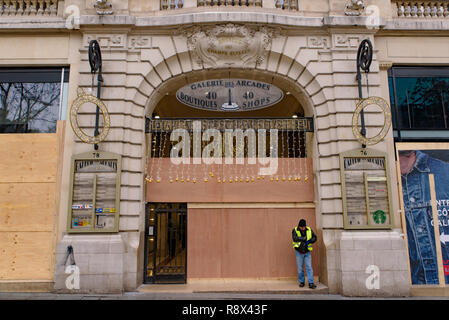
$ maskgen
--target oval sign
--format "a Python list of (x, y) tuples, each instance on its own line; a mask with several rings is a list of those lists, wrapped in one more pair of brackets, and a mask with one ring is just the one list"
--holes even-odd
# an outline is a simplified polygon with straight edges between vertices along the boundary
[(212, 80), (206, 80), (193, 83), (185, 86), (179, 89), (176, 94), (178, 101), (189, 106), (203, 110), (225, 112), (233, 112), (257, 110), (271, 106), (281, 101), (283, 97), (282, 90), (271, 84), (266, 83), (254, 80), (238, 79), (216, 79)]

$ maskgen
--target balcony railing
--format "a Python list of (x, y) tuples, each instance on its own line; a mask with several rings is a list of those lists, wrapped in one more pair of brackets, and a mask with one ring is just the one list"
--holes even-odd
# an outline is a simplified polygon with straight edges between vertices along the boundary
[(183, 8), (184, 4), (184, 1), (182, 0), (161, 0), (161, 9), (164, 10), (172, 10), (179, 9)]
[[(223, 7), (264, 7), (263, 0), (197, 0), (196, 4), (198, 8), (199, 7), (216, 7), (214, 8)], [(274, 2), (272, 2), (271, 8), (276, 8), (284, 10), (298, 10), (297, 0), (270, 0)], [(180, 9), (184, 8), (184, 0), (161, 0), (161, 10), (173, 10)]]
[(275, 7), (284, 10), (298, 10), (297, 0), (275, 0)]
[(198, 7), (218, 7), (223, 6), (250, 7), (262, 7), (262, 0), (198, 0)]
[(58, 4), (59, 0), (12, 0), (8, 1), (0, 1), (0, 15), (4, 16), (56, 16), (58, 12)]
[(449, 16), (449, 1), (395, 1), (397, 17), (404, 18), (445, 18)]

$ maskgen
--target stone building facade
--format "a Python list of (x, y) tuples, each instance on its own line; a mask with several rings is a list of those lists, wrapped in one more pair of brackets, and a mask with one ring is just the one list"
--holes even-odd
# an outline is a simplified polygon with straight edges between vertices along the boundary
[[(79, 87), (88, 93), (92, 86), (92, 76), (88, 58), (89, 41), (97, 40), (100, 45), (103, 63), (102, 101), (106, 104), (111, 118), (111, 130), (99, 150), (122, 155), (119, 232), (110, 234), (67, 234), (70, 184), (70, 159), (74, 155), (93, 150), (92, 146), (82, 142), (74, 133), (70, 125), (63, 126), (63, 137), (59, 176), (60, 188), (56, 190), (54, 256), (52, 290), (67, 291), (65, 267), (61, 265), (71, 244), (81, 273), (81, 292), (119, 292), (136, 290), (144, 281), (146, 195), (148, 186), (145, 173), (148, 143), (145, 128), (145, 118), (150, 117), (164, 97), (187, 84), (206, 79), (233, 78), (252, 79), (273, 84), (292, 95), (300, 104), (306, 117), (313, 117), (315, 131), (307, 136), (307, 157), (312, 161), (314, 200), (310, 201), (319, 242), (319, 281), (329, 287), (329, 292), (353, 296), (409, 296), (411, 291), (407, 248), (401, 220), (394, 137), (392, 128), (383, 140), (371, 148), (388, 154), (393, 227), (386, 230), (348, 230), (344, 228), (339, 154), (362, 147), (353, 135), (351, 123), (358, 95), (356, 72), (356, 54), (362, 40), (369, 39), (374, 46), (374, 56), (369, 75), (369, 90), (364, 83), (363, 95), (378, 96), (390, 101), (388, 69), (395, 65), (449, 65), (447, 7), (445, 2), (439, 7), (432, 1), (424, 1), (423, 12), (410, 1), (290, 0), (251, 0), (243, 3), (192, 0), (176, 1), (133, 0), (121, 1), (64, 0), (59, 1), (30, 1), (16, 1), (1, 1), (2, 11), (0, 18), (0, 63), (2, 67), (59, 66), (70, 67), (67, 109), (75, 99)], [(211, 41), (221, 36), (238, 37), (251, 46), (248, 57), (225, 57), (208, 49)], [(368, 265), (377, 265), (381, 273), (379, 290), (371, 290), (366, 286), (367, 270)], [(383, 126), (383, 118), (379, 111), (373, 110), (366, 119), (368, 132), (376, 132)], [(80, 126), (87, 129), (94, 126), (94, 117), (87, 112), (78, 114)], [(295, 208), (295, 201), (287, 201), (286, 207)]]

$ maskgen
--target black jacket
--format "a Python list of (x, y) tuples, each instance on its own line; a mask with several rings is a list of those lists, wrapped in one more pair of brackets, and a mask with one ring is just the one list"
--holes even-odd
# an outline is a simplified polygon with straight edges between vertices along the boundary
[[(294, 249), (297, 250), (299, 252), (304, 254), (308, 252), (308, 248), (306, 242), (306, 229), (303, 233), (298, 227), (299, 232), (300, 230), (301, 237), (298, 237), (296, 233), (294, 228), (293, 227), (292, 234), (292, 238), (293, 242), (301, 242), (300, 246)], [(317, 239), (317, 238), (312, 229), (311, 230), (312, 234), (312, 238), (309, 241), (309, 243), (315, 243)]]

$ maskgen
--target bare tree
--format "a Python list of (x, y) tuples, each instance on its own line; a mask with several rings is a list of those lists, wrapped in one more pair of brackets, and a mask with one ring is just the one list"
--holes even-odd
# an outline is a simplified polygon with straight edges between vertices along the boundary
[(56, 120), (58, 119), (60, 88), (60, 83), (0, 83), (0, 133), (15, 132), (53, 132), (56, 127)]
[(405, 123), (409, 122), (409, 125), (413, 128), (448, 128), (447, 101), (447, 92), (449, 88), (449, 83), (447, 79), (435, 78), (417, 78), (415, 84), (409, 84), (398, 96), (398, 106), (401, 112), (401, 117), (406, 116)]

